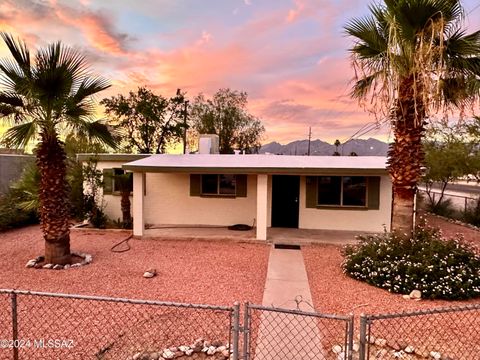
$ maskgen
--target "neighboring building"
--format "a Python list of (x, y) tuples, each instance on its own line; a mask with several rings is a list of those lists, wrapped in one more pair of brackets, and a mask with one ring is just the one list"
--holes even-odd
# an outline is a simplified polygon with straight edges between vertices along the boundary
[(11, 153), (2, 153), (5, 151), (0, 151), (0, 195), (5, 194), (8, 190), (11, 184), (20, 178), (24, 169), (26, 165), (33, 162), (35, 158), (31, 155), (27, 155)]
[[(385, 227), (389, 230), (391, 219), (392, 186), (386, 169), (386, 157), (362, 157), (247, 155), (219, 155), (201, 151), (201, 154), (178, 155), (135, 155), (103, 154), (97, 155), (98, 167), (105, 174), (126, 171), (133, 172), (133, 202), (134, 236), (144, 236), (145, 225), (211, 225), (256, 224), (256, 239), (267, 240), (268, 227), (284, 227), (308, 229), (324, 229), (381, 232)], [(121, 218), (120, 196), (116, 196), (114, 183), (108, 181), (105, 190), (106, 214), (113, 219)], [(78, 157), (85, 162), (91, 155), (84, 154)]]

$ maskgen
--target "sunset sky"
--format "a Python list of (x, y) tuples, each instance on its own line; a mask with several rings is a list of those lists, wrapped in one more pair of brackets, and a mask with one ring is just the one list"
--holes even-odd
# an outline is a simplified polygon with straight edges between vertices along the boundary
[[(202, 92), (209, 96), (220, 88), (227, 87), (248, 92), (249, 97), (249, 110), (261, 119), (267, 131), (264, 143), (275, 140), (283, 143), (307, 137), (309, 125), (312, 127), (312, 137), (332, 142), (336, 139), (346, 140), (360, 128), (375, 119), (347, 97), (353, 72), (350, 66), (348, 50), (352, 43), (344, 34), (342, 29), (349, 19), (367, 14), (369, 1), (361, 0), (87, 0), (0, 0), (0, 30), (9, 32), (26, 40), (30, 47), (38, 47), (57, 40), (78, 48), (86, 54), (95, 72), (109, 79), (113, 86), (102, 95), (109, 96), (134, 90), (139, 86), (146, 85), (165, 97), (173, 96), (177, 88), (182, 88), (190, 99)], [(477, 0), (470, 0), (463, 3), (467, 13), (466, 25), (470, 32), (480, 27), (480, 7)], [(364, 135), (387, 140), (389, 132), (387, 127)], [(0, 46), (0, 57), (8, 56), (3, 42)]]

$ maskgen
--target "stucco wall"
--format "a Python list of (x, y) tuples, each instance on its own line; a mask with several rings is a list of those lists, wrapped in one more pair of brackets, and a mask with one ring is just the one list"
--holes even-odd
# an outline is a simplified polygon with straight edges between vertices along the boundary
[[(251, 224), (256, 216), (256, 175), (249, 175), (247, 183), (247, 198), (215, 198), (190, 196), (190, 174), (170, 173), (146, 173), (146, 193), (144, 210), (145, 222), (149, 224), (210, 225), (230, 225), (240, 223)], [(305, 207), (306, 197), (306, 176), (300, 176), (300, 196), (299, 227), (307, 229), (319, 229), (369, 231), (380, 232), (385, 224), (389, 230), (390, 221), (391, 197), (391, 183), (388, 176), (381, 176), (380, 195), (380, 210), (339, 210), (313, 209)], [(109, 218), (115, 219), (121, 218), (120, 202), (120, 195), (105, 195), (104, 200), (106, 205), (105, 212)], [(268, 176), (268, 205), (267, 224), (271, 227), (272, 176)], [(103, 161), (98, 163), (98, 169), (121, 167), (122, 162), (109, 162)]]
[[(118, 195), (104, 195), (103, 199), (104, 203), (104, 211), (108, 218), (112, 220), (117, 220), (122, 218), (121, 207), (120, 200), (121, 202), (121, 197), (118, 193)], [(116, 161), (118, 162), (110, 161), (111, 162), (104, 161), (100, 161), (97, 165), (97, 170), (109, 169), (114, 168), (121, 168), (124, 161)], [(100, 189), (100, 194), (103, 194), (103, 189)], [(130, 197), (130, 200), (133, 201), (133, 197)]]
[(146, 194), (144, 210), (146, 224), (186, 224), (213, 225), (229, 225), (242, 223), (251, 225), (256, 215), (256, 176), (249, 174), (247, 182), (247, 197), (223, 198), (190, 196), (190, 175), (176, 173), (148, 173), (146, 177)]
[(379, 210), (356, 210), (322, 209), (306, 208), (306, 176), (300, 177), (300, 201), (299, 224), (299, 228), (311, 229), (347, 230), (381, 232), (384, 228), (384, 224), (390, 230), (391, 208), (391, 203), (392, 193), (390, 180), (388, 176), (382, 176), (380, 183), (380, 206)]

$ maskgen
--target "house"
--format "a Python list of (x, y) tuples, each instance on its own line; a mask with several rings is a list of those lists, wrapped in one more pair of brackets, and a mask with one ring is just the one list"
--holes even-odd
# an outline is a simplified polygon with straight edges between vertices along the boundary
[[(386, 168), (386, 157), (287, 156), (267, 155), (229, 155), (211, 154), (208, 150), (199, 154), (177, 155), (137, 155), (103, 154), (97, 155), (98, 167), (105, 173), (133, 172), (133, 202), (134, 236), (144, 236), (146, 225), (212, 225), (255, 224), (257, 239), (266, 241), (269, 227), (285, 227), (307, 229), (322, 229), (379, 232), (390, 228), (392, 196), (392, 187)], [(105, 188), (106, 214), (113, 219), (120, 218), (120, 196), (116, 196), (115, 185), (109, 181)], [(88, 154), (79, 155), (80, 160), (88, 159)]]

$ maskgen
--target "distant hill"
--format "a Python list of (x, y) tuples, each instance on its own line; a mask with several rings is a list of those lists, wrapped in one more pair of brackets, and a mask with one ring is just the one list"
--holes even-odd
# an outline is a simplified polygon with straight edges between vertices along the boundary
[[(358, 139), (350, 140), (345, 144), (339, 146), (338, 150), (342, 155), (347, 156), (352, 152), (354, 152), (359, 156), (387, 156), (388, 144), (373, 138), (366, 139), (368, 140)], [(262, 146), (259, 152), (262, 154), (266, 153), (288, 155), (306, 155), (308, 151), (308, 140), (297, 140), (284, 145), (277, 142), (272, 142)], [(312, 141), (310, 145), (310, 154), (313, 155), (327, 156), (332, 155), (335, 151), (335, 146), (326, 142), (317, 139)]]

